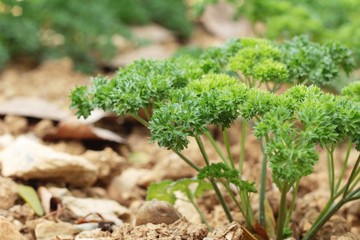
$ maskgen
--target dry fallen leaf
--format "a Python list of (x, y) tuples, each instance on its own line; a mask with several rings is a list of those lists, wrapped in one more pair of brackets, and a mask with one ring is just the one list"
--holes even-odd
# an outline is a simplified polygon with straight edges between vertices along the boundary
[(54, 132), (50, 133), (44, 137), (51, 139), (51, 138), (62, 139), (91, 140), (106, 140), (115, 142), (120, 143), (126, 143), (126, 139), (114, 133), (109, 130), (96, 127), (74, 118), (70, 118), (62, 122), (61, 121)]
[(48, 119), (58, 121), (63, 120), (71, 115), (67, 112), (63, 111), (55, 105), (45, 100), (37, 98), (29, 97), (18, 97), (0, 104), (0, 115), (12, 115), (28, 117), (32, 117), (42, 119)]

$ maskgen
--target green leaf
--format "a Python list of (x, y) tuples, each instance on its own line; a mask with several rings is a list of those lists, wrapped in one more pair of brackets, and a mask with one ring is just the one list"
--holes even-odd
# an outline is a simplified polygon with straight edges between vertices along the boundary
[(175, 203), (176, 199), (176, 198), (175, 194), (171, 191), (170, 187), (173, 182), (170, 180), (166, 180), (159, 183), (151, 183), (149, 187), (147, 189), (147, 194), (146, 199), (147, 201), (155, 199), (168, 202), (173, 205)]
[[(174, 182), (171, 189), (173, 192), (178, 191), (182, 191), (180, 192), (184, 193), (187, 197), (190, 193), (191, 197), (198, 198), (202, 196), (206, 191), (213, 189), (211, 184), (205, 181), (206, 180), (196, 179), (191, 179), (187, 178), (185, 179), (181, 179)], [(194, 191), (192, 190), (194, 185), (196, 185), (196, 187)]]
[(18, 194), (19, 194), (21, 198), (23, 198), (26, 203), (31, 207), (38, 216), (40, 216), (44, 215), (44, 212), (39, 198), (35, 190), (30, 186), (18, 184)]
[[(176, 200), (175, 192), (179, 191), (189, 198), (194, 199), (192, 198), (197, 198), (203, 195), (207, 191), (212, 189), (212, 185), (204, 180), (197, 179), (183, 178), (185, 179), (180, 179), (176, 181), (166, 180), (159, 183), (153, 183), (148, 187), (146, 200), (150, 200), (154, 199), (166, 201), (172, 204), (174, 204)], [(193, 191), (194, 187), (197, 187)]]

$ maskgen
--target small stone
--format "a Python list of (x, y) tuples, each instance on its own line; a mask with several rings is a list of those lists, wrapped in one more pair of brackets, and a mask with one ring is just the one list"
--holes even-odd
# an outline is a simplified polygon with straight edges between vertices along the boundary
[(174, 223), (176, 221), (181, 218), (181, 216), (178, 212), (172, 205), (167, 202), (163, 201), (151, 200), (153, 201), (148, 201), (143, 204), (140, 208), (136, 216), (136, 225), (141, 225), (149, 223), (155, 224), (159, 224), (163, 223), (168, 224)]
[(0, 205), (0, 209), (4, 209), (6, 210), (13, 206), (18, 196), (17, 191), (17, 186), (15, 182), (9, 178), (0, 177), (0, 200), (1, 198)]
[(74, 235), (80, 232), (76, 229), (72, 224), (64, 222), (43, 221), (35, 226), (35, 235), (37, 240), (51, 240), (55, 238), (56, 236), (61, 235)]
[(26, 240), (26, 238), (20, 234), (12, 224), (5, 218), (1, 216), (0, 217), (0, 239), (4, 239), (19, 240)]

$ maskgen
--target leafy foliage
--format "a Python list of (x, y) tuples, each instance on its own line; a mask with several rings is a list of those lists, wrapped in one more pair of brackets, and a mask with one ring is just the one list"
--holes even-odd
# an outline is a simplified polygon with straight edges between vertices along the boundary
[(236, 80), (226, 75), (215, 75), (211, 74), (204, 76), (201, 80), (193, 81), (185, 88), (177, 91), (173, 91), (171, 97), (168, 102), (164, 102), (158, 109), (154, 110), (152, 119), (149, 123), (149, 128), (151, 131), (151, 140), (156, 141), (162, 146), (179, 151), (187, 147), (188, 142), (187, 137), (192, 136), (197, 136), (203, 134), (206, 130), (206, 126), (210, 124), (216, 124), (226, 128), (238, 117), (238, 105), (244, 100), (246, 89), (245, 85), (241, 84)]
[[(160, 102), (168, 96), (170, 89), (182, 87), (187, 84), (188, 79), (183, 76), (188, 74), (170, 61), (140, 60), (130, 65), (125, 69), (119, 70), (116, 76), (111, 81), (101, 76), (92, 80), (93, 84), (89, 87), (77, 87), (72, 93), (71, 97), (73, 101), (71, 106), (78, 109), (78, 116), (87, 116), (90, 110), (97, 108), (115, 112), (120, 115), (133, 113), (137, 114), (139, 110)], [(84, 99), (82, 103), (80, 99)]]
[(179, 37), (189, 37), (193, 27), (186, 15), (186, 7), (184, 1), (180, 0), (167, 1), (155, 0), (150, 1), (144, 0), (104, 0), (100, 1), (92, 0), (86, 1), (86, 5), (81, 1), (69, 1), (55, 0), (51, 1), (41, 0), (34, 1), (26, 0), (22, 1), (0, 0), (0, 7), (0, 50), (0, 68), (10, 59), (20, 56), (31, 56), (37, 61), (50, 57), (68, 56), (73, 59), (78, 69), (89, 72), (93, 70), (97, 61), (111, 57), (117, 52), (112, 39), (115, 33), (132, 39), (130, 31), (126, 25), (131, 24), (144, 24), (154, 21), (164, 25), (175, 32)]
[(229, 68), (234, 71), (240, 70), (243, 75), (248, 78), (253, 78), (261, 82), (269, 81), (280, 82), (285, 82), (287, 78), (288, 73), (287, 72), (286, 66), (279, 61), (281, 57), (281, 51), (269, 41), (261, 39), (256, 39), (253, 38), (249, 39), (244, 39), (241, 41), (242, 47), (237, 53), (234, 57), (230, 58), (229, 63)]
[(355, 67), (355, 62), (350, 50), (337, 43), (331, 43), (323, 45), (311, 42), (307, 37), (304, 36), (300, 37), (296, 37), (280, 46), (282, 50), (282, 61), (286, 64), (289, 74), (289, 82), (296, 83), (300, 83), (315, 84), (320, 86), (327, 84), (337, 78), (341, 69), (345, 71), (346, 74), (350, 73)]

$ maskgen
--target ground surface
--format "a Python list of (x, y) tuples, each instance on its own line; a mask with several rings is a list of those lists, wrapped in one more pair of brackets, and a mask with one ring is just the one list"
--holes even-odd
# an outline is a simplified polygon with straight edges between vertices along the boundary
[[(240, 225), (235, 223), (229, 224), (213, 194), (209, 193), (200, 199), (199, 203), (211, 225), (217, 229), (209, 233), (206, 226), (201, 223), (192, 206), (183, 201), (176, 202), (175, 207), (183, 217), (170, 225), (164, 224), (156, 225), (152, 224), (133, 226), (140, 207), (145, 201), (146, 187), (152, 182), (168, 179), (176, 179), (194, 176), (195, 172), (178, 158), (175, 154), (148, 142), (148, 132), (130, 118), (114, 118), (100, 112), (92, 122), (81, 123), (63, 120), (62, 115), (74, 115), (69, 109), (69, 93), (74, 86), (88, 83), (89, 76), (74, 72), (69, 58), (45, 62), (34, 68), (25, 68), (21, 65), (12, 64), (0, 73), (0, 104), (23, 97), (34, 97), (53, 105), (58, 110), (45, 111), (41, 104), (34, 104), (28, 99), (21, 99), (14, 111), (7, 109), (0, 113), (0, 150), (3, 151), (11, 144), (22, 138), (26, 139), (19, 142), (14, 152), (20, 153), (26, 149), (27, 153), (42, 152), (37, 157), (45, 160), (28, 175), (24, 174), (24, 169), (3, 168), (8, 165), (2, 164), (3, 172), (0, 178), (0, 217), (0, 225), (14, 235), (13, 239), (24, 239), (15, 233), (19, 232), (27, 239), (76, 239), (106, 239), (205, 239), (239, 239), (244, 233)], [(294, 234), (298, 237), (310, 227), (312, 221), (327, 199), (328, 182), (324, 155), (313, 173), (300, 183), (300, 192), (293, 219)], [(360, 231), (360, 202), (345, 205), (325, 226), (318, 235), (318, 239), (329, 239), (333, 236), (345, 235), (343, 239), (359, 239)], [(169, 56), (179, 46), (169, 32), (151, 29), (155, 44), (142, 49), (129, 49), (113, 61), (113, 65), (124, 65), (137, 58), (155, 56), (160, 58)], [(260, 167), (261, 151), (255, 139), (249, 135), (244, 173), (247, 179), (258, 181)], [(38, 191), (46, 214), (40, 218), (18, 195), (16, 189), (19, 183), (34, 186)], [(208, 32), (199, 28), (189, 43), (204, 46), (216, 45), (224, 41), (227, 36), (222, 36), (220, 30), (216, 33), (216, 26), (208, 25)], [(276, 217), (279, 194), (269, 180), (268, 185), (268, 199)], [(240, 125), (235, 124), (229, 132), (235, 157), (239, 156), (238, 143)], [(56, 165), (55, 153), (49, 151), (56, 151), (56, 154), (64, 153), (81, 158), (68, 160), (74, 165)], [(201, 156), (194, 143), (186, 150), (197, 162), (201, 162)], [(94, 126), (112, 130), (104, 134), (94, 134)], [(91, 164), (77, 168), (76, 162), (84, 159), (90, 160)], [(243, 225), (242, 215), (233, 209), (235, 219)], [(336, 152), (340, 159), (344, 154), (345, 146)], [(148, 29), (136, 29), (141, 34), (149, 35)], [(351, 154), (349, 165), (353, 164), (355, 157), (355, 150)], [(257, 196), (253, 196), (254, 208), (256, 210)], [(233, 34), (251, 35), (250, 31)], [(106, 222), (114, 222), (122, 227), (116, 227)], [(83, 131), (84, 125), (92, 127)], [(122, 138), (113, 138), (116, 133)], [(28, 151), (25, 146), (33, 146)], [(10, 155), (14, 159), (20, 155)], [(117, 202), (105, 202), (110, 199)], [(82, 203), (81, 199), (89, 200)]]

